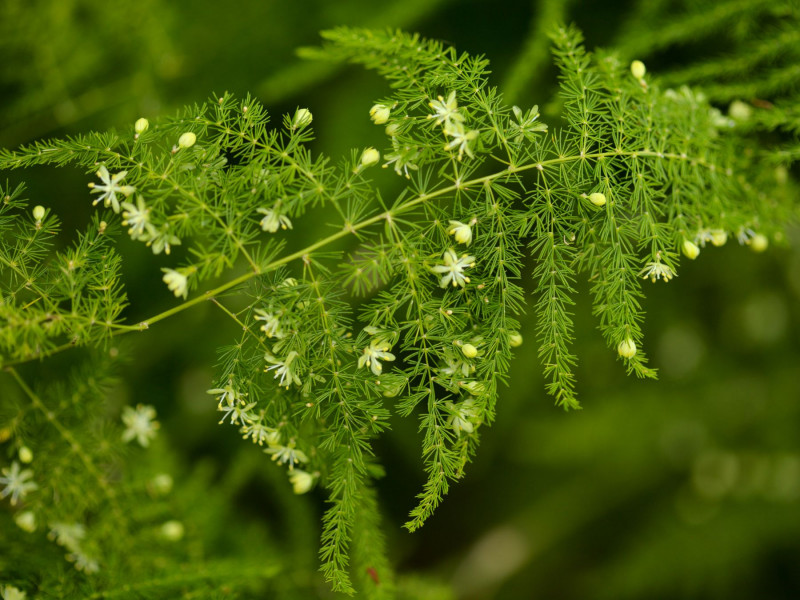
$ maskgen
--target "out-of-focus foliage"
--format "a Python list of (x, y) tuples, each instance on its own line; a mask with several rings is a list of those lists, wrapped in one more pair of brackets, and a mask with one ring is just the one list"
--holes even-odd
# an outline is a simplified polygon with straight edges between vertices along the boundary
[[(790, 244), (757, 255), (736, 244), (707, 249), (667, 284), (648, 287), (645, 340), (660, 382), (626, 379), (595, 329), (586, 277), (575, 282), (575, 373), (584, 411), (563, 414), (542, 391), (534, 314), (521, 318), (524, 340), (496, 404), (496, 421), (482, 432), (482, 446), (467, 474), (424, 528), (410, 535), (400, 528), (423, 481), (417, 422), (391, 417), (392, 432), (375, 446), (387, 473), (362, 502), (355, 533), (389, 555), (353, 555), (355, 586), (377, 598), (790, 598), (800, 593), (795, 557), (800, 556), (800, 385), (800, 235), (789, 229)], [(539, 106), (552, 129), (562, 111), (547, 33), (555, 21), (575, 21), (585, 32), (589, 49), (600, 44), (626, 61), (641, 58), (660, 87), (697, 86), (734, 128), (763, 150), (762, 199), (792, 187), (798, 176), (798, 4), (793, 1), (625, 2), (618, 6), (574, 0), (497, 3), (485, 2), (242, 2), (227, 12), (216, 3), (49, 1), (32, 3), (8, 1), (0, 6), (0, 143), (6, 149), (43, 137), (111, 128), (128, 131), (137, 117), (173, 116), (179, 107), (228, 91), (251, 92), (275, 115), (309, 105), (318, 141), (311, 149), (338, 155), (386, 140), (366, 116), (373, 99), (392, 93), (368, 76), (332, 63), (303, 63), (292, 55), (294, 48), (317, 43), (317, 31), (337, 25), (406, 28), (492, 59), (494, 81), (513, 103)], [(112, 341), (93, 353), (72, 350), (45, 363), (30, 363), (0, 377), (0, 466), (34, 470), (46, 464), (51, 488), (31, 493), (34, 504), (4, 502), (0, 515), (0, 583), (28, 591), (27, 598), (56, 597), (332, 597), (318, 570), (319, 517), (328, 507), (320, 493), (295, 496), (284, 473), (255, 447), (244, 447), (233, 429), (217, 427), (216, 402), (204, 392), (212, 386), (214, 351), (242, 333), (240, 325), (206, 301), (123, 344)], [(100, 224), (95, 220), (85, 238), (87, 263), (79, 283), (101, 299), (126, 284), (129, 323), (146, 317), (141, 306), (173, 306), (148, 249), (124, 240), (118, 243), (125, 263), (90, 243)], [(90, 222), (85, 178), (50, 167), (7, 174), (9, 197), (23, 178), (30, 184), (24, 195), (53, 208), (69, 232)], [(61, 314), (56, 324), (82, 340), (91, 328), (92, 307), (36, 306), (36, 291), (24, 286), (28, 269), (11, 277), (38, 318)], [(139, 404), (156, 406), (160, 428), (148, 448), (122, 443), (125, 413)], [(307, 212), (289, 251), (312, 244), (336, 216), (332, 210)], [(56, 221), (44, 221), (65, 261), (80, 251), (69, 236), (56, 236)], [(395, 198), (399, 185), (389, 176), (378, 178), (383, 198)], [(532, 264), (523, 282), (525, 295), (538, 291)], [(41, 516), (33, 534), (19, 516), (28, 510)], [(79, 524), (85, 532), (72, 544), (63, 526)], [(33, 450), (33, 462), (23, 463), (23, 446)], [(86, 575), (94, 558), (104, 567)], [(172, 256), (189, 256), (178, 246)]]

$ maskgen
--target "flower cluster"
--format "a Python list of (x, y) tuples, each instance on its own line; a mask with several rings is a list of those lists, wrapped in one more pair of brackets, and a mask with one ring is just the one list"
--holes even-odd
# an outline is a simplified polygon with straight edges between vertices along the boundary
[(445, 136), (452, 138), (444, 147), (447, 151), (458, 150), (458, 160), (462, 159), (464, 154), (471, 158), (475, 157), (469, 144), (479, 136), (479, 130), (467, 130), (464, 125), (464, 116), (459, 110), (455, 91), (452, 91), (446, 100), (441, 96), (428, 104), (435, 112), (427, 117), (433, 119), (436, 124), (442, 125)]

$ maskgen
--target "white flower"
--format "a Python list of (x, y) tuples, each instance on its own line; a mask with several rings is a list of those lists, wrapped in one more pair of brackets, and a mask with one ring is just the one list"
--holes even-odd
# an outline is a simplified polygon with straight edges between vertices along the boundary
[(260, 222), (263, 231), (266, 231), (272, 233), (276, 232), (279, 228), (284, 229), (292, 229), (292, 224), (290, 219), (286, 216), (273, 209), (259, 208), (258, 207), (257, 212), (265, 215)]
[(268, 353), (265, 356), (265, 360), (273, 365), (265, 368), (265, 371), (275, 370), (274, 378), (277, 379), (280, 377), (279, 386), (284, 386), (288, 388), (292, 382), (300, 386), (301, 381), (296, 371), (296, 365), (293, 367), (293, 362), (298, 356), (297, 352), (291, 351), (288, 355), (285, 360), (281, 361)]
[(189, 148), (195, 144), (197, 139), (195, 134), (191, 132), (184, 132), (179, 138), (178, 143), (178, 147), (184, 149)]
[(142, 447), (148, 447), (151, 439), (155, 438), (156, 432), (160, 425), (155, 419), (156, 412), (153, 406), (139, 404), (135, 409), (128, 406), (124, 407), (122, 415), (122, 420), (126, 427), (121, 439), (125, 442), (129, 442), (135, 438)]
[(188, 276), (181, 272), (182, 271), (166, 268), (160, 269), (165, 273), (162, 279), (167, 285), (169, 290), (172, 291), (175, 297), (181, 297), (186, 298), (188, 294)]
[(276, 445), (265, 449), (264, 452), (272, 455), (272, 459), (280, 464), (288, 464), (290, 470), (293, 470), (295, 464), (307, 463), (308, 459), (304, 452), (295, 448), (295, 444), (294, 440), (290, 440), (288, 446)]
[(645, 278), (650, 278), (653, 283), (658, 279), (663, 279), (664, 282), (667, 282), (677, 275), (672, 268), (667, 265), (660, 262), (660, 260), (655, 260), (657, 261), (647, 263), (644, 269), (638, 274)]
[(473, 399), (468, 399), (456, 405), (448, 401), (445, 405), (447, 409), (452, 413), (448, 419), (447, 423), (459, 436), (462, 432), (467, 433), (472, 433), (474, 429), (474, 425), (478, 418), (478, 408)]
[(371, 119), (375, 124), (380, 125), (385, 124), (389, 119), (391, 112), (390, 108), (382, 104), (376, 104), (370, 109), (369, 114)]
[(382, 371), (382, 367), (379, 360), (394, 361), (396, 357), (388, 351), (391, 347), (384, 338), (378, 338), (371, 341), (370, 345), (364, 348), (362, 356), (358, 360), (358, 367), (369, 366), (374, 376), (380, 376)]
[(308, 109), (304, 108), (299, 108), (296, 112), (293, 118), (292, 125), (292, 129), (301, 129), (307, 126), (311, 123), (313, 119), (313, 115)]
[(90, 574), (95, 573), (99, 571), (99, 566), (96, 560), (91, 557), (80, 550), (79, 550), (66, 556), (67, 560), (73, 562), (76, 569), (85, 573)]
[(168, 256), (171, 252), (171, 245), (181, 245), (181, 240), (177, 237), (169, 232), (169, 224), (164, 224), (159, 232), (153, 228), (147, 228), (145, 232), (141, 235), (139, 239), (145, 242), (147, 246), (152, 247), (153, 254), (158, 256), (163, 250)]
[(117, 184), (127, 175), (127, 171), (123, 171), (111, 176), (105, 166), (100, 166), (96, 174), (102, 181), (104, 185), (98, 185), (94, 183), (88, 183), (92, 193), (98, 193), (102, 194), (98, 198), (94, 200), (93, 205), (103, 201), (105, 207), (112, 207), (115, 213), (120, 213), (120, 204), (116, 194), (119, 193), (127, 197), (131, 195), (136, 189), (132, 186), (125, 185), (121, 186)]
[(50, 523), (51, 530), (47, 537), (56, 541), (56, 543), (73, 552), (80, 548), (80, 542), (84, 539), (86, 532), (84, 526), (78, 523)]
[(256, 317), (255, 315), (254, 319), (265, 323), (259, 328), (270, 338), (274, 337), (281, 340), (286, 335), (282, 329), (279, 317), (262, 309), (255, 309)]
[(295, 469), (290, 472), (289, 479), (293, 488), (293, 493), (300, 495), (308, 492), (313, 487), (315, 479), (314, 475), (299, 469)]
[(2, 588), (2, 596), (3, 600), (26, 600), (26, 592), (22, 591), (14, 586), (7, 585)]
[(463, 154), (467, 154), (470, 158), (474, 157), (469, 145), (471, 141), (478, 137), (479, 133), (477, 130), (466, 131), (460, 122), (455, 122), (449, 121), (445, 123), (444, 130), (444, 134), (453, 138), (450, 142), (445, 145), (445, 150), (453, 150), (458, 149), (458, 160), (462, 159)]
[(463, 122), (464, 119), (462, 114), (458, 112), (458, 107), (455, 90), (451, 92), (446, 100), (440, 95), (437, 100), (430, 102), (429, 105), (436, 113), (428, 116), (429, 119), (435, 119), (437, 124), (446, 124), (450, 122)]
[(231, 407), (237, 404), (244, 403), (244, 396), (247, 394), (241, 394), (233, 388), (233, 383), (230, 379), (228, 383), (224, 388), (213, 388), (206, 391), (206, 393), (214, 395), (219, 395), (218, 406), (219, 410), (224, 405)]
[(265, 442), (270, 447), (279, 445), (280, 439), (280, 434), (275, 430), (267, 426), (260, 422), (250, 422), (239, 431), (243, 434), (243, 439), (252, 439), (253, 443), (263, 446)]
[(446, 288), (451, 282), (454, 288), (459, 286), (464, 287), (466, 283), (470, 283), (470, 279), (463, 274), (463, 269), (475, 266), (475, 257), (464, 254), (460, 259), (451, 248), (444, 252), (443, 258), (444, 264), (432, 267), (433, 273), (443, 274), (440, 281), (440, 287)]
[(233, 405), (219, 405), (217, 410), (224, 413), (223, 417), (219, 422), (221, 425), (229, 416), (231, 424), (243, 424), (252, 422), (255, 417), (255, 415), (250, 412), (252, 408), (256, 406), (256, 403), (237, 403)]
[(465, 224), (458, 221), (451, 220), (449, 221), (450, 227), (448, 230), (448, 235), (454, 235), (455, 240), (459, 243), (469, 246), (473, 237), (472, 230), (469, 224)]
[(145, 206), (144, 200), (140, 194), (137, 198), (136, 205), (125, 201), (121, 205), (123, 211), (122, 215), (123, 219), (122, 224), (125, 226), (130, 226), (128, 233), (133, 240), (144, 238), (146, 229), (151, 235), (155, 233), (155, 229), (149, 221), (149, 217), (150, 209)]
[(6, 467), (1, 470), (3, 475), (0, 479), (0, 483), (5, 486), (0, 492), (0, 498), (11, 496), (10, 503), (14, 507), (20, 499), (24, 499), (29, 492), (38, 489), (38, 485), (31, 480), (33, 476), (33, 471), (29, 469), (20, 470), (20, 464), (15, 460), (10, 467)]

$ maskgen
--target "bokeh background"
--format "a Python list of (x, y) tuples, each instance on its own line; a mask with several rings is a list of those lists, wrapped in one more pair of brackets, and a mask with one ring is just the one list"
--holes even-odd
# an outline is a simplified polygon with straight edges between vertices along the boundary
[[(483, 432), (481, 449), (466, 476), (423, 530), (411, 535), (400, 528), (424, 480), (415, 421), (397, 419), (378, 449), (388, 473), (379, 484), (390, 554), (399, 571), (432, 575), (464, 599), (731, 599), (800, 598), (800, 235), (790, 226), (791, 245), (757, 255), (733, 242), (720, 249), (710, 247), (667, 285), (647, 285), (647, 346), (661, 377), (659, 382), (631, 380), (596, 331), (586, 288), (581, 288), (576, 313), (578, 380), (584, 411), (564, 413), (544, 394), (531, 317), (523, 319), (524, 343), (513, 365), (509, 387), (502, 391), (496, 424)], [(356, 68), (302, 62), (294, 49), (319, 42), (318, 31), (333, 26), (399, 27), (450, 42), (463, 51), (488, 56), (496, 82), (520, 106), (539, 105), (545, 122), (558, 127), (555, 76), (542, 32), (553, 18), (573, 21), (584, 30), (588, 45), (640, 49), (651, 73), (669, 75), (694, 60), (738, 51), (754, 32), (736, 18), (722, 31), (698, 33), (697, 39), (650, 48), (632, 39), (644, 22), (653, 28), (660, 12), (706, 9), (716, 3), (493, 0), (293, 0), (241, 0), (225, 7), (217, 1), (123, 0), (2, 0), (0, 12), (0, 146), (11, 147), (39, 138), (129, 126), (140, 115), (153, 119), (223, 91), (254, 94), (270, 108), (274, 120), (302, 105), (314, 113), (315, 149), (337, 157), (354, 148), (385, 145), (385, 136), (368, 121), (368, 108), (389, 90), (381, 80)], [(232, 341), (236, 327), (211, 306), (200, 306), (122, 343), (130, 359), (115, 401), (156, 405), (167, 445), (185, 468), (202, 468), (234, 488), (229, 497), (243, 516), (283, 538), (288, 548), (310, 548), (303, 559), (313, 563), (323, 496), (314, 494), (289, 503), (285, 479), (268, 459), (229, 428), (216, 426), (215, 402), (204, 392), (213, 383), (216, 348)], [(68, 231), (83, 227), (90, 213), (84, 174), (74, 170), (37, 169), (2, 176), (28, 182), (28, 197), (57, 211)], [(122, 240), (132, 322), (175, 303), (159, 279), (164, 257)], [(313, 239), (324, 225), (324, 215), (311, 213), (294, 227), (298, 243)], [(61, 356), (49, 371), (30, 365), (32, 376), (47, 377), (73, 358)], [(385, 198), (397, 193), (393, 176), (380, 180)], [(731, 99), (720, 93), (718, 105), (724, 111)]]

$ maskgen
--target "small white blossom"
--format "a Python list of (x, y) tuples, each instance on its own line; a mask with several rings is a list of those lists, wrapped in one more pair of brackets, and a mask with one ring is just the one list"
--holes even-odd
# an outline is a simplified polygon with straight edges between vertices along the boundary
[(658, 279), (663, 279), (664, 282), (667, 282), (677, 275), (672, 268), (667, 265), (660, 262), (659, 260), (647, 263), (646, 267), (638, 274), (645, 278), (650, 278), (653, 283)]
[(38, 485), (31, 480), (34, 472), (30, 469), (21, 470), (19, 462), (13, 461), (10, 468), (5, 466), (2, 470), (3, 476), (0, 476), (0, 484), (6, 486), (0, 492), (0, 498), (11, 496), (10, 503), (14, 507), (20, 499), (24, 499), (27, 494), (32, 491), (38, 489)]
[(222, 424), (226, 418), (230, 417), (230, 423), (234, 425), (241, 423), (242, 424), (252, 422), (255, 417), (255, 415), (250, 412), (256, 405), (256, 403), (237, 403), (233, 405), (219, 405), (217, 410), (224, 413), (223, 417), (218, 423)]
[(171, 253), (171, 245), (181, 245), (181, 240), (176, 236), (169, 232), (169, 227), (166, 223), (161, 229), (157, 231), (153, 228), (147, 229), (143, 235), (138, 239), (145, 242), (147, 246), (151, 247), (155, 256), (163, 252), (168, 255)]
[(380, 376), (382, 371), (382, 366), (379, 361), (381, 360), (390, 361), (395, 361), (395, 356), (388, 351), (391, 347), (385, 339), (379, 338), (371, 341), (370, 345), (364, 348), (362, 356), (358, 360), (358, 367), (369, 366), (374, 376)]
[(285, 230), (287, 229), (292, 229), (292, 224), (290, 218), (273, 209), (259, 208), (258, 207), (257, 212), (266, 215), (259, 221), (263, 231), (274, 233), (280, 228)]
[(478, 408), (474, 400), (470, 398), (458, 404), (454, 404), (448, 401), (444, 406), (452, 413), (448, 419), (447, 425), (453, 429), (459, 436), (462, 433), (472, 433), (479, 416)]
[(120, 204), (116, 194), (119, 193), (127, 197), (134, 193), (135, 187), (127, 185), (122, 186), (118, 184), (127, 175), (127, 171), (123, 171), (111, 176), (105, 166), (100, 166), (96, 174), (101, 180), (104, 185), (100, 185), (93, 183), (88, 183), (92, 193), (100, 193), (99, 197), (93, 201), (93, 206), (102, 201), (105, 207), (111, 207), (115, 213), (120, 213)]
[(452, 249), (449, 249), (444, 252), (443, 259), (444, 264), (432, 267), (433, 272), (439, 274), (443, 274), (440, 281), (440, 287), (444, 288), (451, 284), (455, 287), (465, 287), (465, 284), (470, 282), (469, 277), (466, 277), (463, 272), (465, 268), (475, 267), (475, 257), (464, 254), (460, 259)]
[(80, 548), (80, 543), (84, 538), (86, 533), (85, 528), (82, 524), (76, 523), (51, 523), (48, 538), (56, 541), (56, 543), (69, 550), (74, 552)]
[(255, 309), (256, 316), (253, 318), (257, 321), (263, 321), (264, 323), (260, 328), (267, 336), (269, 338), (283, 339), (286, 335), (281, 326), (281, 323), (279, 317), (262, 309)]
[(429, 105), (436, 113), (428, 116), (428, 119), (435, 119), (436, 124), (446, 124), (452, 122), (463, 122), (464, 118), (462, 114), (458, 111), (457, 99), (455, 90), (451, 92), (446, 100), (440, 95), (437, 100), (430, 102)]
[(401, 146), (396, 138), (392, 138), (392, 143), (394, 152), (384, 155), (386, 161), (382, 168), (388, 168), (391, 164), (398, 175), (404, 176), (410, 180), (410, 175), (409, 170), (418, 170), (418, 166), (414, 163), (420, 157), (420, 152), (414, 148), (407, 146)]
[(74, 551), (76, 552), (71, 553), (66, 556), (67, 560), (73, 562), (76, 569), (87, 574), (95, 573), (99, 571), (99, 566), (97, 561), (80, 550)]
[(14, 586), (8, 585), (3, 587), (1, 591), (3, 600), (26, 600), (26, 592), (23, 591)]
[(444, 130), (444, 134), (453, 138), (450, 142), (445, 145), (445, 150), (453, 150), (458, 149), (458, 160), (461, 160), (465, 152), (469, 158), (475, 157), (469, 146), (470, 142), (478, 137), (479, 133), (477, 130), (466, 131), (460, 122), (455, 122), (449, 121), (445, 123)]
[(265, 425), (260, 422), (251, 422), (242, 427), (240, 431), (243, 435), (243, 439), (252, 439), (253, 443), (263, 446), (265, 443), (270, 447), (279, 445), (280, 439), (280, 434), (275, 430)]
[(469, 246), (473, 237), (471, 225), (462, 223), (458, 221), (451, 220), (449, 221), (450, 227), (447, 232), (449, 235), (453, 235), (456, 242)]
[(122, 415), (122, 420), (126, 428), (122, 435), (123, 442), (129, 442), (135, 438), (142, 447), (148, 447), (150, 442), (155, 437), (160, 424), (155, 420), (156, 412), (153, 406), (139, 404), (135, 409), (128, 406), (124, 407)]
[(123, 210), (122, 215), (123, 219), (122, 224), (125, 226), (130, 226), (128, 233), (134, 241), (145, 237), (145, 231), (148, 231), (151, 237), (155, 233), (155, 229), (149, 220), (150, 209), (145, 206), (144, 200), (141, 195), (138, 195), (136, 205), (128, 202), (123, 202), (121, 206)]
[(265, 360), (272, 365), (265, 368), (265, 371), (275, 370), (274, 379), (280, 378), (279, 382), (279, 386), (284, 386), (288, 388), (292, 382), (300, 386), (301, 381), (297, 373), (295, 359), (299, 356), (296, 351), (291, 351), (286, 358), (282, 361), (267, 353), (265, 356)]
[(307, 493), (313, 487), (315, 479), (314, 475), (299, 469), (295, 469), (290, 472), (289, 479), (292, 485), (294, 493), (299, 495)]
[(220, 409), (224, 405), (231, 407), (237, 404), (245, 403), (244, 398), (245, 394), (241, 394), (234, 389), (232, 380), (229, 380), (228, 384), (223, 388), (213, 388), (206, 391), (207, 394), (215, 395), (219, 395), (218, 406)]
[(308, 459), (304, 452), (295, 448), (295, 444), (294, 440), (290, 440), (288, 446), (276, 445), (265, 449), (264, 452), (272, 455), (272, 459), (280, 464), (287, 464), (292, 471), (295, 464), (300, 464), (307, 463)]
[(186, 298), (188, 294), (188, 276), (181, 271), (167, 268), (160, 269), (165, 273), (162, 279), (170, 291), (172, 291), (175, 297), (181, 297)]

